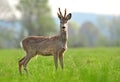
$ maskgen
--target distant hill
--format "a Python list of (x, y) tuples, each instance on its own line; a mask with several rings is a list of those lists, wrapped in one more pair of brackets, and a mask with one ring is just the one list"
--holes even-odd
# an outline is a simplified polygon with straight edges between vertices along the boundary
[[(97, 24), (98, 21), (97, 21), (99, 17), (103, 17), (108, 20), (109, 20), (114, 16), (110, 15), (100, 15), (88, 13), (83, 13), (75, 12), (73, 13), (72, 14), (72, 21), (74, 21), (80, 25), (87, 21), (89, 21), (93, 23), (93, 24)], [(55, 18), (56, 23), (59, 24), (59, 19), (57, 18)]]

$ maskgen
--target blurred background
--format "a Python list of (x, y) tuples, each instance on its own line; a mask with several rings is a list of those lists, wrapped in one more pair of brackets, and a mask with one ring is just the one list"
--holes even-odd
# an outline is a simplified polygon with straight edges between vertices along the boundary
[(49, 36), (54, 35), (59, 33), (59, 21), (57, 17), (57, 13), (58, 9), (59, 6), (63, 12), (66, 7), (68, 11), (68, 13), (71, 12), (72, 14), (72, 18), (69, 22), (68, 24), (69, 28), (68, 31), (69, 35), (68, 46), (71, 47), (120, 47), (120, 13), (119, 8), (120, 8), (119, 4), (119, 0), (70, 0), (22, 0), (0, 0), (0, 49), (7, 48), (20, 48), (20, 43), (23, 38), (32, 35)]

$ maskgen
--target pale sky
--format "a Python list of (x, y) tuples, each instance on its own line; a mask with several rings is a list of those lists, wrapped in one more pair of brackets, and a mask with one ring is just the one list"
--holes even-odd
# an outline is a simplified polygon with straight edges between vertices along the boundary
[(120, 0), (49, 0), (49, 3), (52, 9), (52, 12), (54, 16), (57, 16), (56, 13), (58, 11), (58, 7), (62, 8), (64, 11), (64, 8), (67, 8), (69, 12), (80, 12), (91, 13), (100, 14), (115, 15), (120, 15)]
[[(98, 14), (113, 15), (120, 15), (120, 0), (49, 0), (49, 5), (51, 8), (53, 16), (57, 17), (55, 16), (57, 16), (58, 7), (60, 7), (62, 11), (66, 8), (67, 8), (68, 12), (77, 12), (92, 13)], [(16, 1), (20, 1), (18, 0), (8, 0), (9, 2), (12, 6), (18, 2)], [(18, 14), (20, 13), (16, 12), (18, 16), (20, 15)], [(14, 8), (13, 9), (14, 11)]]

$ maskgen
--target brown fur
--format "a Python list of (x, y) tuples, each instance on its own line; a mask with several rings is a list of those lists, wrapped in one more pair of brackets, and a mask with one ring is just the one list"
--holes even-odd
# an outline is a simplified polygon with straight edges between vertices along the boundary
[(66, 17), (66, 8), (65, 11), (64, 17), (62, 14), (60, 10), (60, 7), (59, 10), (58, 16), (60, 20), (60, 34), (52, 37), (38, 36), (30, 36), (26, 38), (22, 41), (23, 48), (26, 52), (26, 56), (21, 59), (18, 63), (19, 63), (19, 71), (21, 75), (21, 69), (23, 64), (23, 66), (25, 71), (28, 72), (26, 67), (28, 62), (29, 62), (30, 59), (38, 54), (44, 56), (48, 56), (52, 55), (54, 57), (54, 61), (56, 69), (57, 69), (58, 65), (58, 58), (60, 62), (60, 64), (63, 70), (64, 65), (63, 67), (63, 62), (64, 64), (63, 60), (64, 52), (67, 48), (68, 30), (67, 32), (68, 27), (67, 26), (67, 22), (71, 17), (71, 13), (69, 13)]

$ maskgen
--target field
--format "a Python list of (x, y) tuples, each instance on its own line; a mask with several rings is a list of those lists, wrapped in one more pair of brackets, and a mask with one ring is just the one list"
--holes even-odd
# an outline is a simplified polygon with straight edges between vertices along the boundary
[(56, 71), (54, 67), (53, 58), (52, 56), (46, 57), (42, 56), (38, 56), (37, 60), (36, 57), (32, 58), (28, 65), (29, 76), (28, 74), (27, 76), (24, 70), (22, 70), (23, 74), (22, 76), (19, 74), (18, 69), (18, 60), (22, 58), (25, 54), (25, 52), (24, 51), (20, 49), (12, 50), (0, 50), (0, 82), (120, 82), (120, 48), (78, 48), (76, 49), (68, 49), (68, 50), (65, 54), (64, 60), (65, 66), (64, 70), (61, 69), (59, 64), (58, 70)]

